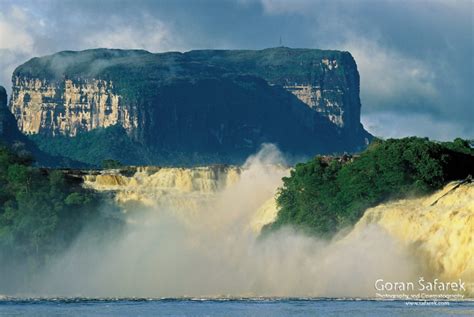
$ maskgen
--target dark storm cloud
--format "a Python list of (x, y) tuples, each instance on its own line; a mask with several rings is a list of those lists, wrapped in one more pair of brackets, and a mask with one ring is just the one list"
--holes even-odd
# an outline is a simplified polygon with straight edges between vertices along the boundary
[(255, 49), (277, 46), (281, 35), (285, 46), (296, 47), (327, 48), (348, 50), (355, 56), (361, 75), (361, 90), (363, 121), (372, 133), (384, 136), (423, 135), (444, 139), (460, 136), (474, 138), (474, 93), (472, 87), (473, 67), (473, 1), (341, 1), (291, 0), (185, 1), (14, 1), (0, 0), (0, 65), (2, 69), (0, 83), (7, 86), (14, 67), (31, 57), (68, 49), (76, 50), (97, 47), (143, 48), (151, 51), (182, 50), (205, 48), (244, 48)]

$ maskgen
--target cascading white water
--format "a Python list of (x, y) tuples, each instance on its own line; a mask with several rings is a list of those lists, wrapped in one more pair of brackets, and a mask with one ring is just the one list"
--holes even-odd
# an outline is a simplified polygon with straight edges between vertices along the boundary
[[(273, 197), (283, 178), (288, 172), (276, 148), (268, 145), (241, 167), (226, 167), (218, 166), (188, 169), (158, 168), (145, 168), (128, 177), (110, 174), (86, 177), (86, 186), (115, 193), (115, 200), (125, 208), (127, 223), (125, 230), (119, 234), (112, 234), (99, 245), (90, 242), (96, 231), (86, 231), (76, 242), (44, 275), (40, 288), (41, 294), (111, 297), (130, 296), (141, 297), (220, 296), (333, 296), (374, 297), (374, 282), (378, 279), (407, 281), (415, 279), (425, 273), (424, 259), (415, 255), (410, 245), (424, 239), (426, 247), (438, 247), (428, 231), (416, 238), (414, 226), (424, 223), (424, 213), (419, 209), (412, 211), (409, 206), (418, 206), (419, 202), (407, 202), (405, 212), (403, 206), (397, 205), (398, 211), (378, 211), (392, 208), (390, 204), (369, 210), (352, 232), (335, 241), (329, 242), (301, 235), (288, 229), (276, 233), (265, 239), (258, 239), (260, 227), (276, 218), (276, 208)], [(405, 222), (410, 238), (404, 239), (404, 232), (394, 227), (408, 214), (412, 215), (409, 222)], [(443, 204), (439, 203), (440, 212), (432, 212), (433, 219), (441, 219)], [(444, 226), (451, 226), (450, 222), (440, 220)], [(472, 218), (472, 209), (468, 209), (467, 216)], [(466, 214), (453, 214), (456, 219)], [(465, 249), (470, 243), (460, 246)], [(461, 222), (452, 222), (462, 226)]]

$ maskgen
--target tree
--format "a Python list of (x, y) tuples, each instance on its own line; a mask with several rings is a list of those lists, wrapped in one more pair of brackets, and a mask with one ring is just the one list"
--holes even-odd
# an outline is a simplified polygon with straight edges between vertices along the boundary
[(274, 230), (286, 225), (290, 225), (309, 233), (325, 237), (329, 237), (343, 227), (354, 224), (363, 214), (366, 209), (387, 200), (401, 198), (410, 195), (422, 195), (438, 189), (451, 180), (464, 178), (474, 174), (474, 151), (469, 142), (458, 138), (452, 142), (436, 143), (424, 138), (411, 138), (382, 140), (377, 139), (358, 157), (351, 160), (344, 160), (336, 158), (318, 157), (306, 163), (296, 165), (289, 177), (283, 179), (283, 186), (279, 191), (277, 202), (280, 209), (276, 221), (263, 230)]

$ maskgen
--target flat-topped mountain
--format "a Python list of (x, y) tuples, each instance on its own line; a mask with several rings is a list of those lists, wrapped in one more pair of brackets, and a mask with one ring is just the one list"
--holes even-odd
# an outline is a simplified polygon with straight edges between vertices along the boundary
[(264, 50), (205, 50), (182, 53), (174, 52), (154, 54), (146, 51), (98, 49), (77, 52), (67, 51), (32, 59), (16, 69), (13, 75), (13, 91), (9, 106), (17, 121), (19, 129), (29, 136), (45, 151), (96, 165), (103, 159), (118, 159), (127, 164), (175, 164), (238, 163), (257, 150), (262, 143), (274, 143), (284, 152), (294, 157), (311, 156), (319, 153), (350, 152), (362, 149), (371, 137), (360, 124), (359, 76), (355, 61), (348, 52), (278, 47)]

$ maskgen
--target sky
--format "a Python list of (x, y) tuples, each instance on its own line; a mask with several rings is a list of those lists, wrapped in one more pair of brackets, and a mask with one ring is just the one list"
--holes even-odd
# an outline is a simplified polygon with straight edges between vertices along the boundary
[(279, 46), (280, 36), (284, 46), (343, 50), (351, 52), (357, 63), (361, 78), (362, 123), (372, 134), (385, 138), (415, 135), (444, 140), (460, 137), (474, 139), (474, 0), (324, 0), (167, 0), (163, 1), (117, 0), (67, 0), (47, 1), (0, 0), (0, 84), (11, 89), (11, 74), (16, 67), (32, 57), (46, 55), (65, 50), (80, 50), (99, 47), (116, 48), (140, 48), (153, 52), (176, 51), (211, 48), (216, 49), (260, 49)]

